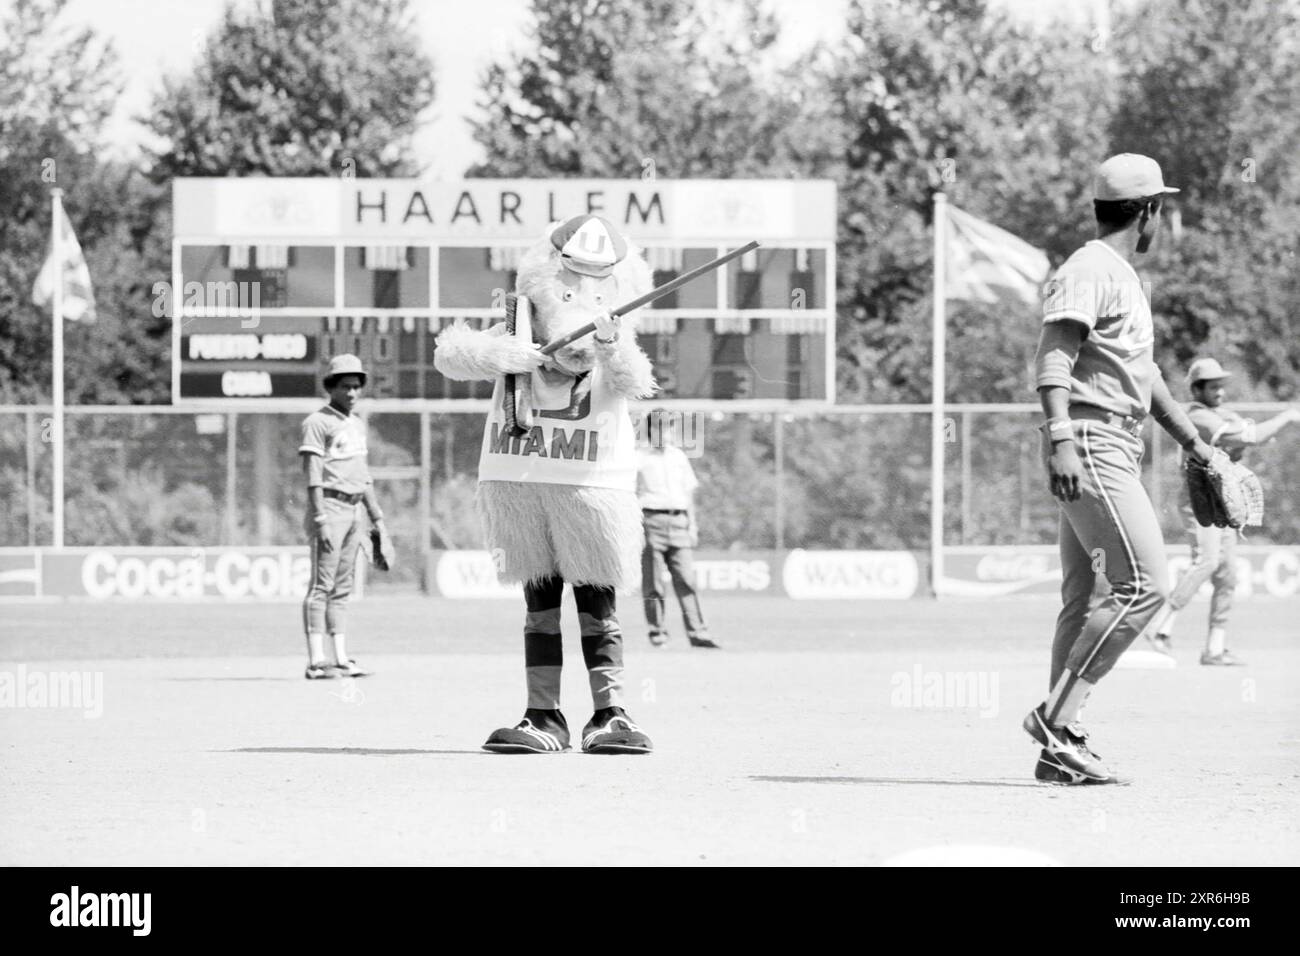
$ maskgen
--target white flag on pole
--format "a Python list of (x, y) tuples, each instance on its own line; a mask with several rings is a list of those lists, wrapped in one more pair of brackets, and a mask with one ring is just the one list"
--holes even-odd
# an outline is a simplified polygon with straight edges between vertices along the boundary
[(945, 293), (948, 298), (994, 304), (1008, 300), (1024, 303), (1032, 309), (1040, 308), (1042, 287), (1050, 272), (1050, 263), (1045, 253), (1009, 232), (948, 205), (946, 219), (946, 272)]
[(63, 286), (62, 306), (64, 318), (70, 321), (95, 322), (96, 314), (89, 272), (83, 253), (61, 204), (57, 204), (55, 228), (61, 228), (61, 263), (55, 263), (52, 239), (50, 252), (35, 282), (32, 297), (35, 304), (43, 308), (50, 308), (53, 301), (55, 283), (61, 275)]

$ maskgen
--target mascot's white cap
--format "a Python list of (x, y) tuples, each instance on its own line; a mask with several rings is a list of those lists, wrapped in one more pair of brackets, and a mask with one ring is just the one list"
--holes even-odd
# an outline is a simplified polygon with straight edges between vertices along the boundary
[(551, 233), (551, 243), (560, 252), (562, 264), (573, 272), (595, 277), (609, 276), (616, 265), (626, 257), (628, 250), (627, 242), (606, 219), (593, 215), (584, 215), (570, 219), (559, 226)]

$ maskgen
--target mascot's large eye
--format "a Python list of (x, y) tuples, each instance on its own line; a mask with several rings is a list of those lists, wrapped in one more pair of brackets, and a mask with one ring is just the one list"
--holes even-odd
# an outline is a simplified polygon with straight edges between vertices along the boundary
[(575, 295), (574, 291), (571, 289), (566, 289), (562, 294), (562, 301), (569, 302), (573, 300)]

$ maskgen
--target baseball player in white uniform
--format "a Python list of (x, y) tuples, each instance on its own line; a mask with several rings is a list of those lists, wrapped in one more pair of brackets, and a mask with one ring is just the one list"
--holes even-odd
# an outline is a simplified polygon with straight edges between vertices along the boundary
[[(1192, 549), (1192, 563), (1173, 589), (1148, 635), (1155, 648), (1163, 653), (1172, 654), (1171, 637), (1176, 617), (1208, 579), (1213, 586), (1206, 643), (1200, 657), (1201, 665), (1230, 666), (1245, 663), (1226, 647), (1226, 625), (1236, 587), (1235, 548), (1238, 532), (1233, 528), (1203, 527), (1196, 521), (1185, 484), (1181, 493), (1180, 510)], [(1270, 441), (1289, 424), (1300, 422), (1300, 409), (1290, 409), (1262, 423), (1245, 418), (1224, 405), (1225, 381), (1230, 375), (1215, 358), (1199, 358), (1188, 368), (1187, 381), (1193, 400), (1187, 407), (1188, 416), (1206, 442), (1225, 451), (1233, 461), (1240, 461), (1247, 447)]]
[[(1148, 412), (1191, 455), (1204, 462), (1214, 453), (1170, 393), (1154, 360), (1154, 330), (1148, 298), (1131, 260), (1146, 252), (1157, 231), (1164, 195), (1178, 191), (1164, 185), (1159, 165), (1148, 157), (1123, 153), (1109, 159), (1097, 169), (1094, 191), (1098, 236), (1071, 255), (1048, 284), (1036, 364), (1037, 387), (1045, 415), (1044, 446), (1051, 493), (1059, 500), (1063, 606), (1055, 626), (1048, 697), (1025, 718), (1023, 727), (1042, 748), (1034, 774), (1039, 781), (1070, 784), (1116, 783), (1118, 779), (1091, 749), (1079, 716), (1087, 697), (1162, 606), (1167, 584), (1164, 544), (1155, 510), (1140, 480), (1141, 429)], [(1090, 609), (1090, 601), (1099, 572), (1110, 582), (1110, 594)]]
[[(331, 401), (304, 420), (299, 450), (308, 490), (308, 505), (304, 523), (311, 549), (311, 578), (303, 609), (309, 659), (305, 675), (309, 679), (369, 676), (367, 672), (347, 655), (345, 630), (345, 611), (352, 589), (357, 558), (366, 533), (361, 515), (362, 505), (376, 528), (383, 528), (383, 515), (377, 503), (367, 463), (366, 425), (354, 411), (367, 379), (360, 360), (353, 354), (341, 354), (332, 359), (323, 383)], [(325, 655), (325, 635), (330, 637), (332, 658)]]

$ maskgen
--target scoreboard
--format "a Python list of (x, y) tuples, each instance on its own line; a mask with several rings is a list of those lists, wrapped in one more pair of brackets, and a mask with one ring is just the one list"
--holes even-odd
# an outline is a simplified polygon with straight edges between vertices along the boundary
[(439, 180), (338, 178), (180, 178), (173, 183), (173, 399), (175, 403), (307, 398), (322, 395), (320, 379), (331, 355), (357, 353), (369, 372), (367, 397), (410, 401), (490, 398), (493, 383), (448, 381), (433, 366), (435, 339), (442, 328), (460, 319), (482, 328), (502, 319), (520, 255), (543, 235), (548, 223), (588, 212), (605, 216), (646, 253), (657, 286), (754, 238), (762, 247), (646, 307), (638, 340), (653, 362), (664, 399), (833, 401), (836, 193), (830, 181), (744, 180)]

